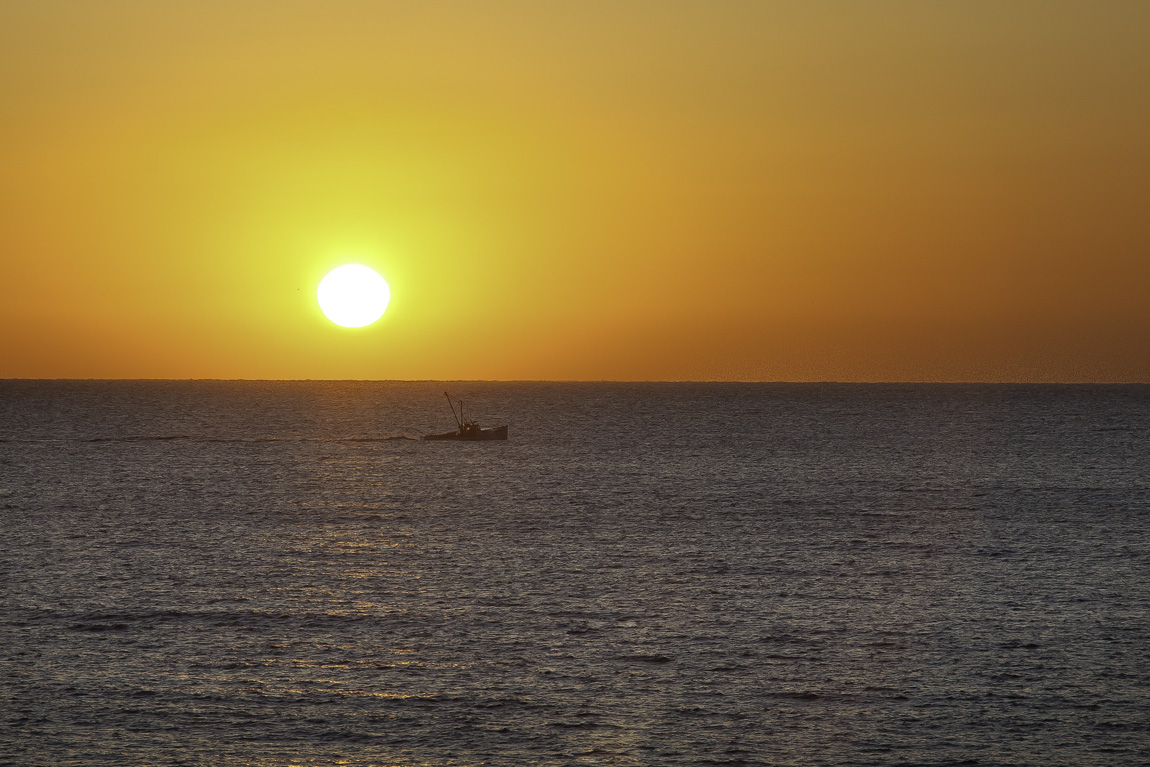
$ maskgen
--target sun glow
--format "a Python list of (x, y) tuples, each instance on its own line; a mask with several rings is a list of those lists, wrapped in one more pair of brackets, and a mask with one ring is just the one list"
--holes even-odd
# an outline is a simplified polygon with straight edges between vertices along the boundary
[(317, 291), (317, 300), (325, 316), (334, 323), (344, 327), (355, 328), (369, 325), (377, 321), (384, 314), (390, 299), (390, 289), (383, 277), (368, 267), (357, 264), (349, 264), (332, 269), (320, 282)]

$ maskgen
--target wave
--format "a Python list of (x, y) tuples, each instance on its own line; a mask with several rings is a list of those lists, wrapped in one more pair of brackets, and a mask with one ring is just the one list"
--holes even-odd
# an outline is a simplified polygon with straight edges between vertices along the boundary
[(180, 434), (162, 435), (101, 436), (73, 439), (18, 439), (0, 438), (0, 443), (17, 442), (67, 442), (90, 443), (122, 443), (186, 441), (217, 444), (253, 444), (283, 442), (357, 443), (375, 443), (397, 441), (420, 441), (422, 437), (408, 433), (400, 433), (385, 436), (341, 437), (285, 437), (269, 436), (247, 437), (211, 437)]
[(186, 435), (168, 435), (150, 436), (142, 435), (140, 436), (110, 437), (97, 437), (79, 440), (82, 442), (94, 443), (103, 442), (136, 442), (159, 441), (169, 441), (193, 439), (193, 437)]

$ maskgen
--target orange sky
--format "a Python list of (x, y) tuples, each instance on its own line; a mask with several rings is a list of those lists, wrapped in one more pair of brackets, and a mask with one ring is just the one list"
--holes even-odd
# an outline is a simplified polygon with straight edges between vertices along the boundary
[[(104, 2), (13, 1), (0, 6), (0, 377), (1150, 381), (1150, 4), (1143, 2), (605, 2)], [(392, 284), (392, 303), (380, 323), (356, 331), (333, 326), (315, 305), (315, 286), (327, 270), (346, 261), (372, 265)]]

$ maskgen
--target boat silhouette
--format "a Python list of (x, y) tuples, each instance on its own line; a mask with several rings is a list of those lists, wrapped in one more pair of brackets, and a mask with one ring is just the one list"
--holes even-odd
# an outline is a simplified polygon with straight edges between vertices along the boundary
[(465, 418), (463, 401), (459, 400), (459, 411), (457, 415), (452, 399), (448, 393), (444, 392), (457, 424), (457, 431), (439, 434), (431, 434), (423, 436), (423, 440), (462, 440), (467, 441), (490, 440), (507, 440), (508, 430), (508, 425), (483, 428), (474, 420)]

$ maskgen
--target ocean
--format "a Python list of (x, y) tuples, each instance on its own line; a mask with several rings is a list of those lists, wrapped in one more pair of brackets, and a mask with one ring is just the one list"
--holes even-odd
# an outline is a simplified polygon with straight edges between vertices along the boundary
[[(1, 381), (0, 391), (0, 765), (418, 766), (425, 765), (1150, 765), (1150, 386), (331, 382)], [(486, 425), (509, 424), (507, 442), (426, 442), (411, 438), (452, 429), (445, 387)]]

